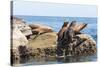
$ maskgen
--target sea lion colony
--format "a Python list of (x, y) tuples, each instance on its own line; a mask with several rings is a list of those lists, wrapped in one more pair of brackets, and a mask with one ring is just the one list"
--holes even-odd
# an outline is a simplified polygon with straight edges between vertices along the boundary
[[(58, 38), (57, 43), (58, 41), (57, 46), (57, 54), (58, 56), (62, 56), (63, 55), (63, 51), (67, 57), (68, 56), (71, 55), (69, 56), (81, 55), (85, 55), (94, 54), (96, 51), (96, 43), (91, 36), (90, 36), (86, 34), (81, 33), (80, 31), (86, 27), (88, 25), (86, 24), (77, 24), (76, 21), (72, 21), (69, 25), (68, 22), (64, 22), (64, 23), (61, 30), (58, 32)], [(65, 53), (64, 51), (65, 49)]]
[[(29, 59), (30, 58), (43, 57), (52, 56), (56, 57), (63, 56), (73, 56), (88, 55), (95, 54), (96, 52), (96, 43), (94, 39), (89, 35), (85, 34), (81, 32), (79, 32), (87, 26), (88, 25), (83, 23), (81, 24), (76, 23), (76, 21), (72, 21), (71, 23), (67, 22), (63, 22), (65, 23), (63, 24), (61, 29), (60, 30), (56, 35), (57, 37), (56, 43), (55, 45), (57, 46), (52, 47), (40, 48), (34, 49), (33, 47), (29, 47), (27, 41), (29, 41), (28, 38), (29, 40), (31, 35), (32, 36), (36, 35), (36, 37), (31, 39), (37, 40), (34, 38), (38, 38), (38, 36), (45, 35), (45, 33), (52, 32), (54, 32), (51, 27), (47, 26), (40, 25), (36, 24), (28, 25), (23, 21), (17, 18), (17, 19), (15, 17), (13, 21), (12, 21), (14, 24), (14, 28), (18, 27), (17, 28), (20, 33), (20, 34), (16, 31), (15, 31), (18, 35), (19, 38), (18, 39), (16, 35), (14, 35), (12, 36), (17, 38), (13, 39), (12, 38), (12, 42), (13, 40), (15, 41), (11, 44), (13, 45), (17, 45), (17, 47), (15, 46), (13, 47), (12, 45), (11, 49), (11, 64), (17, 63), (17, 62), (21, 63), (23, 59), (26, 59), (26, 63)], [(26, 43), (24, 43), (24, 46), (22, 42), (23, 41), (23, 42), (26, 41)], [(22, 39), (24, 39), (20, 42), (20, 38)], [(19, 26), (22, 27), (24, 27), (19, 29)], [(18, 21), (18, 23), (16, 23), (17, 21), (14, 20), (19, 20)], [(24, 30), (24, 32), (20, 31), (23, 30)], [(14, 31), (16, 29), (13, 29), (13, 30)], [(23, 26), (20, 26), (21, 25)], [(26, 34), (28, 35), (25, 35)], [(17, 43), (19, 44), (16, 44)], [(35, 48), (35, 45), (34, 46)]]

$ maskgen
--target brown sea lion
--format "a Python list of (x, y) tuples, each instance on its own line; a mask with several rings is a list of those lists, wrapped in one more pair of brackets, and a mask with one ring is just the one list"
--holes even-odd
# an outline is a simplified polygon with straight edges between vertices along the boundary
[(29, 25), (31, 28), (33, 33), (38, 32), (38, 34), (46, 33), (49, 32), (53, 32), (52, 28), (48, 26), (40, 24), (31, 24)]
[(65, 31), (66, 29), (67, 31), (68, 25), (69, 22), (64, 22), (63, 26), (62, 27), (58, 33), (57, 32), (58, 38), (58, 42), (61, 38), (62, 39), (63, 34)]
[(44, 33), (53, 32), (52, 28), (48, 26), (40, 24), (32, 24), (28, 25), (30, 26), (32, 30), (32, 34), (37, 36), (34, 37), (34, 39), (39, 35)]

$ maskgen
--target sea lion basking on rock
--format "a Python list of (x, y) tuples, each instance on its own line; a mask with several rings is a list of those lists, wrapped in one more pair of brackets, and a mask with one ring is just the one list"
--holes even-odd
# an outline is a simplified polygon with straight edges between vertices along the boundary
[(31, 24), (29, 25), (31, 28), (33, 33), (36, 32), (38, 32), (40, 34), (49, 32), (53, 32), (52, 28), (48, 26), (40, 24)]
[(32, 30), (32, 34), (35, 35), (37, 36), (35, 38), (39, 35), (44, 33), (53, 32), (52, 28), (48, 26), (41, 24), (32, 24), (28, 25), (30, 26)]

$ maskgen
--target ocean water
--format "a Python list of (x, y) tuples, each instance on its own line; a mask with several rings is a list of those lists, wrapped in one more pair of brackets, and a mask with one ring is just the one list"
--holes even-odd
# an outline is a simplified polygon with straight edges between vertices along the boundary
[[(61, 28), (64, 22), (65, 21), (69, 21), (70, 24), (74, 19), (77, 23), (84, 23), (88, 24), (86, 28), (80, 32), (85, 33), (91, 35), (95, 40), (97, 43), (97, 17), (58, 17), (54, 16), (56, 17), (52, 16), (21, 16), (23, 15), (19, 16), (21, 15), (16, 15), (16, 17), (23, 19), (25, 21), (26, 21), (27, 24), (37, 23), (42, 24), (48, 25), (48, 26), (52, 27), (55, 32), (58, 32)], [(33, 61), (33, 60), (28, 64), (23, 64), (25, 65), (29, 65), (33, 64), (31, 65), (41, 64), (53, 64), (58, 63), (71, 62), (75, 62), (73, 61), (78, 62), (85, 61), (83, 62), (88, 61), (96, 61), (97, 59), (97, 55), (95, 54), (96, 55), (87, 56), (77, 57), (79, 58), (75, 57), (77, 58), (72, 58), (72, 57), (67, 59), (67, 62), (66, 59), (62, 58), (63, 59), (57, 59), (49, 60), (49, 57), (47, 61), (46, 59), (43, 63), (41, 62), (44, 60), (40, 61), (40, 63), (36, 61)]]

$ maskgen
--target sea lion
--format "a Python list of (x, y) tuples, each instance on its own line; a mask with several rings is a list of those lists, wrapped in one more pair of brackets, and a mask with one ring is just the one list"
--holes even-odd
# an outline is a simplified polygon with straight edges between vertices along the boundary
[(63, 23), (62, 27), (58, 33), (57, 32), (58, 37), (58, 41), (60, 41), (62, 38), (63, 34), (65, 31), (66, 29), (67, 31), (68, 25), (69, 22), (64, 22), (64, 25)]
[(28, 25), (30, 26), (32, 30), (32, 34), (37, 36), (34, 37), (34, 39), (39, 35), (44, 33), (53, 32), (52, 28), (48, 26), (41, 24), (32, 24)]
[(40, 34), (49, 32), (53, 32), (52, 28), (48, 26), (41, 24), (32, 24), (28, 25), (31, 27), (33, 33), (38, 32)]

